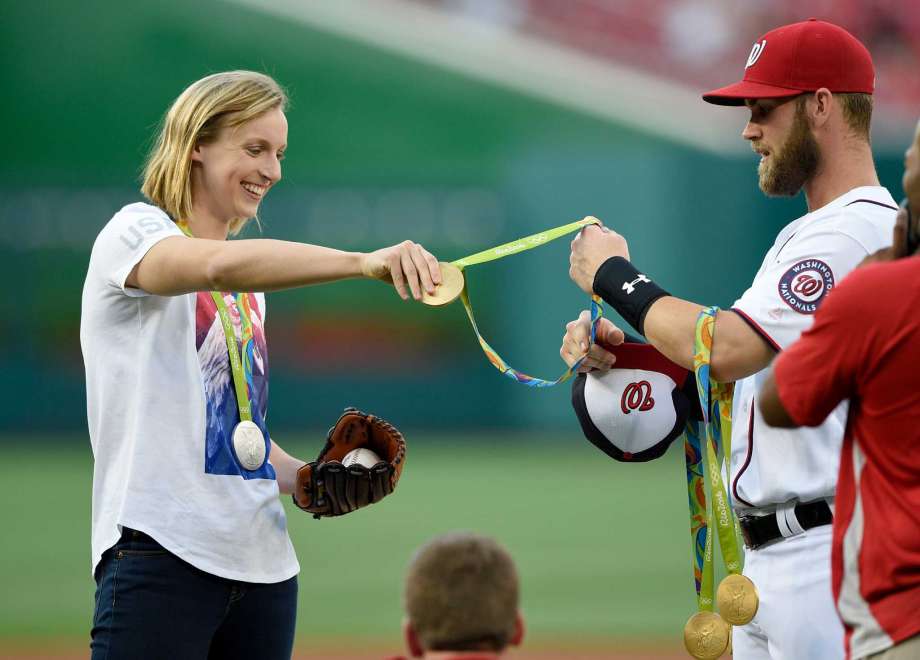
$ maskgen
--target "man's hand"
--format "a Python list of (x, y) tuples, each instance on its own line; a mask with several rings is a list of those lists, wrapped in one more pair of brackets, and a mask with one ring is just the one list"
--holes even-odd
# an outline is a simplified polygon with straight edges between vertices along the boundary
[[(610, 369), (615, 361), (615, 356), (603, 347), (612, 347), (622, 344), (625, 338), (623, 331), (606, 318), (602, 318), (598, 321), (596, 336), (596, 343), (590, 347), (590, 351), (578, 369), (578, 373), (586, 373), (597, 369), (606, 370)], [(587, 352), (590, 339), (591, 316), (589, 311), (583, 311), (578, 319), (567, 324), (560, 351), (560, 355), (567, 365), (572, 366)]]
[(362, 274), (366, 277), (392, 283), (401, 297), (407, 301), (410, 291), (412, 297), (417, 300), (421, 297), (422, 287), (428, 294), (433, 294), (436, 286), (441, 283), (440, 267), (436, 258), (419, 244), (406, 240), (394, 246), (384, 248), (362, 255), (361, 266)]
[(608, 259), (617, 255), (629, 260), (629, 252), (627, 243), (624, 237), (612, 230), (598, 225), (590, 225), (583, 228), (571, 243), (570, 266), (570, 277), (581, 289), (590, 295), (594, 294), (593, 287), (594, 279), (598, 268)]

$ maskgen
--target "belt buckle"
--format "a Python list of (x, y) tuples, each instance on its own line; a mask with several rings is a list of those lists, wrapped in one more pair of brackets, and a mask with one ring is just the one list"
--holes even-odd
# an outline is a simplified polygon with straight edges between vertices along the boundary
[(748, 523), (749, 523), (757, 519), (757, 516), (750, 515), (738, 516), (739, 525), (745, 545), (750, 549), (755, 549), (758, 545), (753, 537), (751, 532), (748, 527)]

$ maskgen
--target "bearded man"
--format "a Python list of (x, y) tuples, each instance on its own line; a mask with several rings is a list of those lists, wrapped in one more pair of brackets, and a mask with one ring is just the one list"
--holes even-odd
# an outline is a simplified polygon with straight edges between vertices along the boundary
[[(796, 340), (812, 323), (814, 312), (837, 283), (867, 256), (890, 244), (898, 206), (888, 191), (879, 184), (871, 152), (869, 132), (875, 76), (870, 54), (858, 40), (838, 26), (813, 19), (771, 30), (756, 42), (746, 63), (743, 81), (705, 94), (702, 99), (713, 104), (748, 107), (751, 116), (742, 134), (761, 157), (758, 170), (760, 187), (768, 196), (794, 196), (804, 189), (808, 212), (781, 230), (749, 288), (730, 309), (718, 312), (711, 355), (711, 376), (719, 382), (735, 382), (728, 491), (746, 542), (744, 573), (756, 584), (761, 604), (752, 622), (734, 629), (734, 657), (741, 660), (844, 658), (844, 632), (834, 607), (830, 583), (831, 528), (838, 465), (847, 412), (844, 402), (818, 427), (793, 430), (767, 427), (754, 404), (774, 355)], [(671, 296), (631, 263), (626, 239), (611, 229), (589, 225), (572, 243), (570, 276), (584, 291), (601, 296), (666, 358), (686, 369), (693, 369), (695, 324), (703, 306)], [(604, 319), (581, 371), (615, 369), (615, 347), (624, 342), (624, 332)], [(589, 319), (587, 313), (568, 325), (560, 354), (571, 365), (589, 348)]]

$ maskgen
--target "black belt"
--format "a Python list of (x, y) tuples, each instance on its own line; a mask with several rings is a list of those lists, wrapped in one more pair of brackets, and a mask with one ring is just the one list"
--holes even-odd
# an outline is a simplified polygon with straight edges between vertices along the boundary
[[(757, 516), (751, 515), (739, 517), (739, 523), (746, 547), (750, 549), (756, 549), (783, 537), (775, 514)], [(820, 526), (832, 524), (833, 516), (831, 509), (825, 500), (819, 500), (814, 502), (796, 505), (794, 509), (795, 516), (801, 527), (805, 530)]]
[(157, 543), (154, 539), (145, 533), (134, 529), (123, 526), (120, 541), (125, 542), (139, 541), (151, 543)]

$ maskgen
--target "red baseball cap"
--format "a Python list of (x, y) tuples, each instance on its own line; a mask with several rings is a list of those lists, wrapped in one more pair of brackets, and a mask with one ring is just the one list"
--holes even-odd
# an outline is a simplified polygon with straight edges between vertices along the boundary
[(704, 101), (718, 105), (734, 106), (743, 105), (745, 99), (778, 98), (794, 96), (824, 87), (835, 93), (874, 93), (875, 73), (870, 53), (862, 43), (841, 27), (812, 18), (806, 21), (779, 27), (765, 34), (754, 45), (747, 60), (743, 81), (707, 92), (702, 97)]

